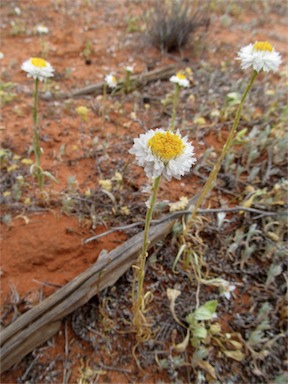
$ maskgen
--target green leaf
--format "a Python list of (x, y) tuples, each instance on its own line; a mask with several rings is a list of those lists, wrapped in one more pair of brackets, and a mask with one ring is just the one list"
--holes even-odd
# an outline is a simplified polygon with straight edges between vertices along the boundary
[(208, 309), (213, 315), (216, 311), (217, 305), (218, 305), (218, 301), (216, 300), (213, 300), (206, 302), (204, 305), (205, 308)]
[(59, 184), (59, 182), (51, 173), (47, 171), (43, 171), (42, 174), (53, 180), (54, 182)]
[(194, 313), (191, 313), (187, 315), (185, 319), (188, 324), (191, 325), (195, 322)]
[(261, 330), (257, 329), (250, 334), (248, 341), (249, 345), (253, 347), (263, 343), (266, 341), (266, 338), (264, 338), (264, 334)]
[(210, 320), (212, 318), (213, 314), (207, 309), (203, 307), (200, 307), (195, 311), (194, 316), (195, 319), (200, 321), (205, 320)]
[(216, 310), (218, 304), (217, 300), (213, 300), (206, 302), (204, 305), (195, 310), (194, 314), (194, 318), (199, 321), (206, 320), (211, 320)]
[(193, 332), (193, 336), (201, 339), (205, 339), (207, 336), (207, 331), (205, 327), (199, 326), (197, 327), (195, 327)]

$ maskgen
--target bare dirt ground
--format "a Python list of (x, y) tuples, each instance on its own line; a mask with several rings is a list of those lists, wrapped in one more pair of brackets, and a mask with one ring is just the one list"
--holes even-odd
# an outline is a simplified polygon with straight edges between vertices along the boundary
[[(94, 263), (102, 249), (112, 250), (141, 229), (117, 231), (84, 245), (83, 240), (110, 228), (144, 220), (146, 196), (140, 191), (147, 181), (142, 168), (133, 164), (133, 157), (127, 153), (135, 137), (151, 128), (168, 126), (171, 116), (171, 102), (165, 109), (162, 102), (174, 90), (170, 81), (157, 81), (125, 94), (108, 95), (104, 104), (103, 97), (91, 95), (75, 98), (56, 97), (99, 82), (111, 71), (120, 79), (125, 76), (124, 67), (131, 65), (136, 75), (172, 64), (177, 70), (189, 67), (194, 75), (191, 88), (181, 91), (177, 125), (193, 141), (198, 161), (194, 170), (179, 181), (161, 181), (156, 219), (169, 210), (169, 204), (184, 196), (191, 198), (199, 193), (233, 122), (237, 100), (249, 80), (235, 60), (237, 50), (253, 41), (269, 41), (282, 55), (283, 63), (278, 74), (260, 74), (245, 107), (239, 130), (248, 129), (221, 170), (216, 187), (205, 203), (206, 208), (242, 206), (280, 213), (287, 205), (285, 120), (287, 124), (287, 6), (280, 1), (211, 1), (209, 30), (200, 29), (193, 35), (189, 44), (179, 52), (162, 52), (150, 45), (146, 37), (144, 13), (153, 5), (153, 1), (103, 0), (55, 0), (1, 1), (1, 114), (1, 115), (1, 280), (2, 328), (6, 326)], [(61, 332), (31, 353), (20, 363), (2, 375), (2, 383), (270, 383), (284, 383), (286, 365), (287, 285), (285, 251), (287, 224), (281, 215), (272, 217), (238, 212), (227, 214), (221, 226), (217, 214), (203, 216), (190, 239), (193, 248), (200, 254), (204, 278), (223, 277), (237, 286), (229, 301), (215, 288), (197, 282), (191, 266), (189, 272), (180, 261), (175, 274), (172, 267), (178, 251), (177, 230), (152, 249), (147, 270), (147, 288), (155, 295), (150, 309), (153, 320), (153, 339), (138, 347), (137, 354), (142, 370), (137, 366), (131, 352), (136, 342), (131, 327), (131, 292), (132, 274), (129, 270), (114, 286), (106, 290), (64, 320)], [(30, 176), (32, 132), (33, 83), (20, 68), (24, 61), (34, 56), (46, 58), (55, 69), (55, 77), (40, 89), (39, 108), (44, 169), (53, 173), (59, 184), (47, 179), (45, 200), (40, 198), (36, 181)], [(166, 288), (177, 288), (182, 292), (176, 303), (177, 313), (182, 322), (196, 307), (196, 289), (201, 304), (213, 299), (218, 300), (217, 317), (221, 332), (207, 339), (201, 348), (190, 345), (179, 354), (171, 347), (184, 339), (186, 332), (172, 319)], [(89, 107), (88, 122), (83, 122), (75, 111), (78, 106)], [(34, 28), (41, 23), (49, 28), (48, 34), (40, 36)], [(112, 188), (109, 193), (101, 187), (101, 180), (111, 180)]]

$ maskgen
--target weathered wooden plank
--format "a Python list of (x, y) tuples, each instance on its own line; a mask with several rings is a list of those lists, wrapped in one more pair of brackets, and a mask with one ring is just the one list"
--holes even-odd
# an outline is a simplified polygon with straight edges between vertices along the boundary
[[(176, 65), (168, 65), (166, 67), (147, 72), (143, 72), (143, 73), (139, 75), (135, 75), (131, 76), (131, 80), (135, 81), (138, 86), (159, 80), (163, 80), (167, 79), (175, 73), (176, 69)], [(73, 91), (69, 93), (61, 93), (50, 95), (52, 94), (40, 94), (41, 98), (49, 100), (52, 98), (62, 99), (78, 97), (90, 95), (98, 96), (103, 94), (104, 82), (101, 82), (96, 84), (92, 84), (83, 88)], [(107, 92), (111, 92), (111, 89), (107, 89)]]
[[(169, 66), (140, 74), (141, 75), (132, 75), (131, 80), (136, 82), (137, 85), (144, 84), (155, 81), (159, 80), (163, 80), (168, 78), (174, 74), (176, 69), (174, 65), (169, 65)], [(74, 91), (71, 93), (70, 97), (77, 97), (92, 94), (96, 96), (98, 95), (102, 95), (103, 93), (104, 82), (102, 82), (97, 84), (93, 84), (84, 88)], [(112, 90), (107, 89), (108, 92)]]
[[(127, 241), (123, 244), (103, 257), (83, 273), (79, 275), (31, 310), (24, 314), (0, 333), (0, 344), (1, 372), (4, 372), (17, 363), (26, 355), (38, 346), (45, 342), (59, 330), (63, 317), (71, 313), (78, 308), (86, 303), (92, 297), (103, 289), (114, 284), (123, 273), (128, 270), (135, 261), (141, 250), (143, 237), (143, 231)], [(163, 223), (151, 228), (149, 233), (149, 237), (152, 244), (159, 240), (171, 230), (174, 221)]]

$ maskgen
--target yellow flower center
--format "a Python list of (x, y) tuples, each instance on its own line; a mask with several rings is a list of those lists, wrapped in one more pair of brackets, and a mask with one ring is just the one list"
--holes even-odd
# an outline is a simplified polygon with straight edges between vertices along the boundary
[(185, 80), (186, 78), (186, 77), (182, 72), (178, 72), (176, 75), (179, 80)]
[(40, 58), (32, 58), (31, 61), (32, 65), (34, 65), (34, 66), (42, 68), (42, 67), (46, 67), (47, 63), (44, 59)]
[(148, 145), (151, 149), (152, 153), (160, 158), (165, 162), (170, 160), (182, 154), (185, 148), (182, 139), (176, 134), (169, 132), (156, 132), (154, 136), (148, 141)]
[(273, 46), (268, 42), (256, 42), (253, 47), (254, 50), (259, 51), (268, 51), (272, 52), (273, 50)]

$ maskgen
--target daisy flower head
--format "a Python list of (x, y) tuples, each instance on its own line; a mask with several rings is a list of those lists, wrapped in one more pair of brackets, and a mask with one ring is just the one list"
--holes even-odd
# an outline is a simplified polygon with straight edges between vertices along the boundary
[(27, 77), (31, 77), (35, 79), (39, 79), (41, 81), (46, 81), (48, 77), (53, 77), (54, 68), (45, 60), (41, 58), (39, 58), (33, 57), (35, 58), (31, 58), (23, 63), (21, 67), (23, 71), (27, 72)]
[(172, 76), (169, 80), (174, 83), (180, 85), (178, 86), (183, 87), (185, 88), (189, 87), (190, 83), (189, 81), (183, 72), (179, 71), (177, 74)]
[(43, 34), (48, 34), (49, 30), (48, 27), (47, 27), (43, 25), (37, 25), (36, 30), (40, 35)]
[(279, 69), (278, 68), (282, 61), (279, 53), (275, 51), (274, 47), (268, 42), (257, 42), (254, 44), (250, 44), (246, 46), (241, 48), (238, 54), (237, 60), (241, 60), (241, 68), (244, 70), (252, 66), (255, 71), (260, 72), (262, 69), (265, 73), (270, 71), (275, 72)]
[(117, 84), (117, 80), (116, 77), (111, 74), (105, 76), (105, 81), (110, 88), (116, 88)]
[(126, 72), (133, 73), (134, 71), (134, 70), (133, 66), (126, 66), (125, 68)]
[(134, 154), (136, 157), (136, 162), (139, 166), (143, 166), (146, 174), (148, 178), (156, 178), (162, 175), (169, 181), (173, 178), (179, 179), (190, 170), (191, 166), (196, 162), (196, 158), (194, 156), (194, 148), (191, 143), (189, 143), (187, 137), (182, 137), (178, 130), (176, 133), (159, 128), (155, 130), (150, 130), (144, 134), (141, 134), (139, 138), (134, 139), (134, 144), (129, 151), (130, 154)]

